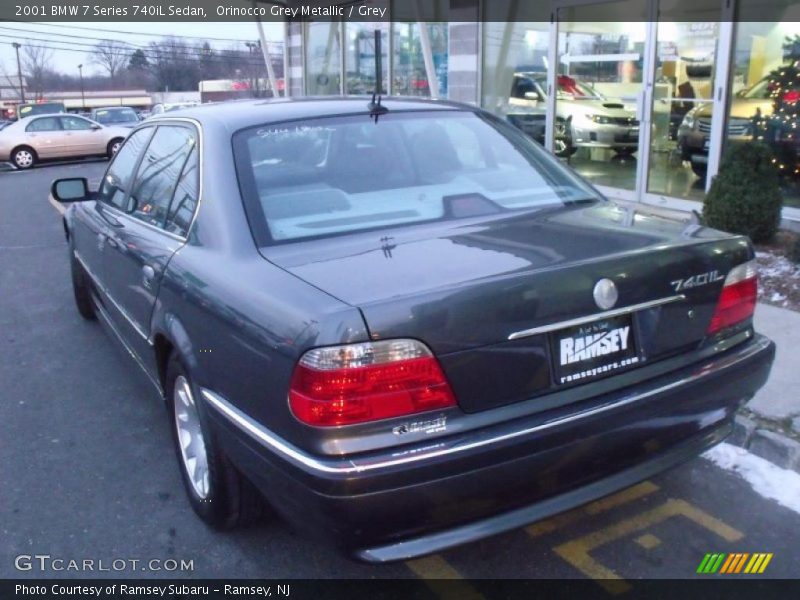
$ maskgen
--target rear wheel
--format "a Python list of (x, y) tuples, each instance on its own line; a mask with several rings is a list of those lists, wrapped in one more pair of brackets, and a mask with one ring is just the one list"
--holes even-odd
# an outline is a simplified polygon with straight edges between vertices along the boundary
[(566, 121), (562, 120), (557, 120), (555, 126), (555, 136), (553, 149), (555, 156), (562, 158), (568, 158), (575, 154), (578, 149), (572, 145), (570, 127)]
[(193, 509), (202, 520), (216, 528), (229, 528), (254, 522), (261, 518), (264, 512), (264, 501), (251, 483), (238, 472), (221, 450), (213, 434), (208, 427), (203, 404), (199, 402), (187, 371), (174, 354), (169, 360), (166, 376), (166, 390), (172, 424), (173, 439), (180, 469), (186, 492)]
[(72, 251), (70, 259), (72, 285), (74, 298), (77, 310), (82, 317), (87, 320), (96, 320), (96, 315), (94, 305), (91, 296), (90, 286), (87, 274)]
[(111, 140), (108, 144), (107, 149), (107, 154), (108, 158), (112, 158), (116, 153), (119, 149), (123, 141), (122, 137)]
[(19, 169), (27, 169), (32, 167), (37, 161), (37, 157), (35, 152), (32, 148), (26, 147), (19, 147), (12, 152), (11, 157), (12, 163)]

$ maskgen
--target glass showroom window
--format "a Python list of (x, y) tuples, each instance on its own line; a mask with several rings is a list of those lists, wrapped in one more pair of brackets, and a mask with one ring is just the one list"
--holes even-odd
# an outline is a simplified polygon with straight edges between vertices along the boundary
[(578, 5), (559, 10), (555, 94), (556, 98), (555, 119), (566, 128), (564, 147), (560, 155), (569, 159), (572, 167), (595, 184), (634, 192), (637, 188), (637, 156), (640, 125), (637, 114), (637, 101), (644, 87), (644, 61), (647, 32), (645, 4), (636, 0), (616, 0), (599, 5)]
[(375, 44), (375, 31), (381, 31), (381, 45), (382, 89), (384, 93), (388, 93), (388, 73), (389, 69), (388, 56), (388, 41), (389, 23), (361, 23), (353, 22), (346, 25), (346, 43), (345, 64), (346, 82), (345, 91), (349, 94), (369, 94), (376, 90), (375, 79), (375, 59), (376, 55)]
[(307, 24), (306, 37), (306, 95), (323, 95), (338, 94), (342, 91), (340, 87), (341, 67), (340, 58), (341, 52), (340, 23), (334, 22), (312, 22)]
[[(545, 136), (547, 73), (547, 61), (549, 42), (549, 23), (543, 22), (522, 23), (518, 22), (485, 22), (483, 28), (483, 49), (482, 106), (512, 123), (540, 143), (544, 145)], [(557, 126), (555, 148), (557, 154), (564, 141)]]
[(702, 15), (692, 22), (679, 21), (688, 9), (672, 10), (662, 10), (659, 15), (657, 34), (656, 72), (653, 97), (648, 192), (672, 197), (703, 201), (705, 194), (712, 124), (715, 117), (713, 95), (717, 42), (720, 35), (719, 23), (714, 21), (701, 21)]
[(430, 96), (438, 89), (438, 97), (447, 98), (448, 40), (448, 23), (425, 23), (428, 45), (423, 38), (419, 23), (395, 23), (393, 29), (394, 42), (393, 71), (393, 94), (412, 96)]
[[(785, 207), (800, 207), (800, 90), (800, 22), (755, 22), (758, 2), (741, 4), (740, 22), (736, 26), (734, 53), (735, 61), (731, 69), (731, 90), (726, 131), (725, 150), (729, 150), (734, 144), (759, 142), (767, 144), (776, 156), (776, 167), (781, 174)], [(796, 15), (800, 4), (796, 4), (793, 11)]]

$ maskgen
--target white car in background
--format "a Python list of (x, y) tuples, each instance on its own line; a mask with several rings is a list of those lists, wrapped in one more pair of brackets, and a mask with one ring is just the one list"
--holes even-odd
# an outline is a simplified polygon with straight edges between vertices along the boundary
[(151, 109), (149, 117), (155, 116), (176, 110), (193, 107), (199, 105), (199, 102), (193, 101), (186, 101), (188, 102), (168, 103), (163, 103), (155, 104)]
[(46, 114), (22, 118), (0, 130), (0, 160), (11, 162), (17, 169), (27, 169), (42, 161), (65, 158), (95, 156), (113, 157), (130, 130), (123, 127), (106, 126), (81, 116), (62, 113)]
[[(608, 148), (620, 155), (631, 155), (638, 150), (639, 126), (635, 112), (626, 107), (623, 103), (606, 98), (589, 86), (569, 76), (559, 75), (557, 79), (556, 130), (555, 153), (559, 156), (571, 156), (579, 147)], [(546, 113), (547, 74), (543, 72), (519, 72), (514, 75), (509, 101), (510, 109), (516, 112), (523, 110), (542, 115)]]

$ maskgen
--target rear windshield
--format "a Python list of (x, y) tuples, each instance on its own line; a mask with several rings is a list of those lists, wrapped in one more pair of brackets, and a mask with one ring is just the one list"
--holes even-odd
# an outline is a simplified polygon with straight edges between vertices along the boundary
[(596, 198), (595, 192), (529, 139), (509, 125), (466, 111), (399, 112), (382, 115), (376, 123), (368, 114), (263, 125), (237, 132), (234, 136), (234, 151), (240, 184), (256, 242), (265, 244), (348, 233), (362, 230), (531, 209)]

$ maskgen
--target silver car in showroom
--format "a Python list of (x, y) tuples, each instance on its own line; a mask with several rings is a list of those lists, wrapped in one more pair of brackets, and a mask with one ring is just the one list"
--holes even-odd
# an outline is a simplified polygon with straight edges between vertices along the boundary
[[(558, 92), (556, 108), (556, 141), (555, 153), (559, 156), (571, 156), (581, 147), (608, 148), (621, 155), (631, 155), (638, 149), (639, 125), (634, 111), (629, 109), (622, 103), (608, 99), (589, 86), (567, 75), (558, 75), (557, 80)], [(509, 102), (510, 110), (525, 109), (546, 114), (546, 101), (547, 75), (543, 72), (519, 72), (514, 75)]]
[(0, 160), (11, 162), (17, 169), (27, 169), (42, 161), (65, 158), (92, 156), (113, 156), (130, 130), (122, 127), (106, 126), (81, 116), (63, 113), (45, 114), (22, 118), (0, 130)]

